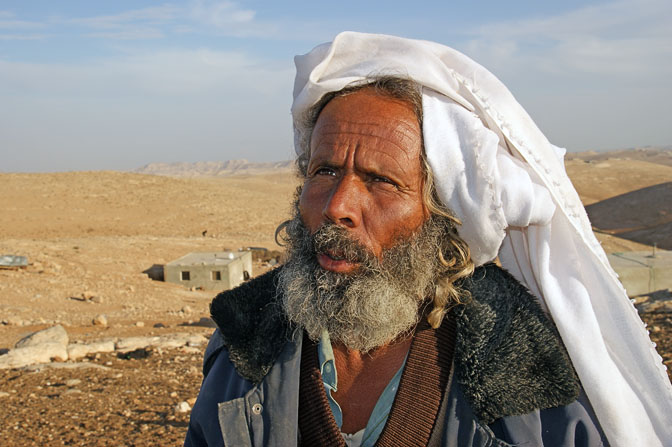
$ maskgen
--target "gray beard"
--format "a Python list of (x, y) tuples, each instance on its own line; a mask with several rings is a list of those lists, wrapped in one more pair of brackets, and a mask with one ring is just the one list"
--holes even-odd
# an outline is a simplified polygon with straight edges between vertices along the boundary
[[(367, 352), (398, 338), (411, 334), (421, 315), (422, 305), (434, 294), (435, 281), (442, 270), (438, 255), (442, 240), (451, 224), (437, 216), (432, 216), (416, 234), (401, 239), (391, 248), (383, 252), (382, 261), (348, 236), (347, 230), (334, 224), (324, 224), (312, 236), (297, 213), (286, 227), (288, 251), (287, 262), (279, 273), (278, 288), (284, 310), (289, 320), (305, 330), (311, 339), (317, 341), (325, 329), (333, 342), (340, 342), (349, 349)], [(328, 250), (339, 253), (339, 257), (360, 264), (356, 271), (348, 274), (336, 273), (325, 270), (318, 264), (316, 254)]]

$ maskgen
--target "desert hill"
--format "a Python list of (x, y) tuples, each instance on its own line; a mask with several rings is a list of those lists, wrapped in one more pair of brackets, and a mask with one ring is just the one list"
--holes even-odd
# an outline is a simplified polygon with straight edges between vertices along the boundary
[(654, 244), (663, 249), (672, 250), (672, 181), (647, 187), (606, 199), (587, 206), (586, 210), (593, 226), (609, 234), (650, 245)]
[(219, 162), (214, 161), (189, 163), (185, 162), (167, 163), (151, 163), (144, 166), (133, 171), (134, 173), (159, 175), (179, 177), (198, 177), (202, 176), (223, 177), (238, 175), (255, 175), (271, 173), (283, 173), (292, 171), (294, 164), (292, 161), (285, 161), (265, 163), (258, 163), (250, 162), (244, 159)]
[(621, 159), (626, 160), (641, 161), (663, 165), (672, 166), (672, 146), (666, 146), (664, 147), (647, 147), (624, 149), (596, 152), (598, 151), (589, 151), (568, 153), (565, 159), (570, 160), (578, 159), (591, 162), (597, 162), (612, 159)]
[(647, 149), (624, 150), (600, 153), (590, 152), (567, 154), (566, 170), (580, 196), (599, 239), (606, 251), (644, 250), (655, 243), (661, 248), (672, 249), (672, 187), (672, 149)]

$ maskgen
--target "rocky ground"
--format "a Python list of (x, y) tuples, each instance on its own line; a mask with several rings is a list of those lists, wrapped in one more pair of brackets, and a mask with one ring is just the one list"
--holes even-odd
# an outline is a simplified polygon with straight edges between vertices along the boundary
[[(0, 369), (0, 445), (16, 446), (107, 445), (123, 446), (182, 445), (191, 406), (201, 384), (201, 358), (206, 342), (160, 343), (184, 333), (207, 339), (213, 328), (207, 327), (208, 304), (217, 291), (189, 290), (178, 285), (151, 280), (144, 272), (154, 264), (164, 264), (192, 251), (213, 251), (254, 246), (278, 249), (273, 240), (274, 228), (288, 216), (297, 180), (287, 172), (220, 178), (175, 178), (115, 172), (85, 172), (53, 174), (0, 174), (0, 253), (26, 256), (30, 262), (26, 269), (0, 271), (0, 354), (13, 348), (26, 335), (61, 324), (68, 336), (67, 345), (80, 345), (78, 358), (35, 366)], [(672, 167), (608, 159), (608, 166), (577, 160), (568, 161), (567, 168), (586, 204), (672, 180)], [(641, 314), (668, 368), (672, 371), (672, 308), (663, 293), (649, 299), (638, 297), (646, 312)], [(606, 251), (650, 250), (650, 246), (606, 234), (597, 234)], [(81, 347), (99, 341), (111, 342), (114, 350), (81, 354)], [(135, 347), (128, 344), (130, 337), (155, 337)], [(256, 275), (272, 267), (258, 260), (253, 267)]]
[[(0, 371), (0, 404), (3, 409), (0, 419), (0, 445), (7, 446), (182, 446), (190, 414), (189, 410), (195, 399), (202, 379), (200, 366), (202, 349), (172, 349), (162, 350), (149, 348), (135, 351), (128, 354), (112, 353), (95, 354), (83, 361), (48, 367)], [(64, 368), (73, 364), (76, 368)]]

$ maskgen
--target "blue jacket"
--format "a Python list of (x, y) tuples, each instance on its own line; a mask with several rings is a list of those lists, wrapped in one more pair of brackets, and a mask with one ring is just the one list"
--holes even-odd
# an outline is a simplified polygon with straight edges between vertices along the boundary
[[(455, 309), (457, 328), (453, 373), (444, 394), (435, 436), (438, 446), (600, 446), (606, 443), (590, 406), (583, 394), (566, 352), (552, 325), (531, 295), (508, 273), (492, 264), (478, 269), (462, 286), (471, 293), (473, 299)], [(298, 395), (302, 334), (288, 323), (277, 303), (274, 277), (277, 272), (271, 272), (219, 296), (211, 304), (212, 315), (219, 327), (210, 340), (204, 359), (204, 380), (191, 416), (185, 446), (295, 446), (298, 438)]]

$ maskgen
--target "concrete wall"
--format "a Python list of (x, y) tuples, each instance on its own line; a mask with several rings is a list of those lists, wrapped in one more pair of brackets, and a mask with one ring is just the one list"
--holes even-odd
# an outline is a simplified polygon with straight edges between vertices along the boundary
[[(193, 253), (164, 265), (164, 273), (165, 281), (183, 285), (188, 288), (193, 287), (200, 287), (207, 290), (219, 291), (231, 289), (241, 284), (245, 279), (245, 272), (249, 273), (247, 278), (252, 277), (252, 257), (250, 252), (234, 253), (235, 259), (228, 259), (223, 255), (217, 258), (215, 253), (204, 254), (200, 253)], [(184, 272), (188, 272), (188, 279), (184, 279)]]
[(672, 252), (664, 250), (657, 250), (655, 257), (652, 256), (652, 252), (642, 252), (638, 251), (617, 253), (608, 254), (609, 261), (612, 266), (618, 275), (621, 282), (630, 296), (634, 296), (651, 293), (656, 291), (668, 289), (672, 290)]

